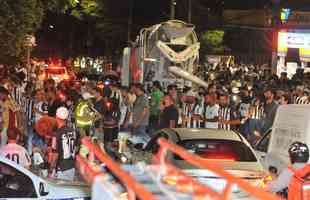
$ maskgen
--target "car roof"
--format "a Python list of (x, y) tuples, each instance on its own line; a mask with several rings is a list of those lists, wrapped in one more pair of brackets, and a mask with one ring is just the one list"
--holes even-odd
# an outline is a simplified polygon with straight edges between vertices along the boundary
[(184, 140), (201, 139), (216, 139), (225, 140), (242, 141), (244, 140), (241, 135), (235, 132), (230, 130), (216, 129), (205, 129), (187, 128), (175, 128), (171, 129), (165, 129), (163, 130), (169, 134), (177, 134), (180, 140)]

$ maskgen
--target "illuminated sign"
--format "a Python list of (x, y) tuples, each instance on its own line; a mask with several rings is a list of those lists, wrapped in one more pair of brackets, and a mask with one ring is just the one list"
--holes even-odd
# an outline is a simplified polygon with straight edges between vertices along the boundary
[(301, 48), (310, 49), (310, 33), (302, 33), (284, 32), (279, 32), (278, 39), (278, 48)]
[(286, 23), (287, 22), (289, 17), (291, 13), (291, 10), (289, 9), (281, 9), (281, 15), (280, 15), (282, 23)]

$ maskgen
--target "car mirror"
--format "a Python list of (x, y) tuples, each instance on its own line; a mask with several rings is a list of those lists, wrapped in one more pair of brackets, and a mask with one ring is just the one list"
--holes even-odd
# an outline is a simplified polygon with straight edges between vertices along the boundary
[(42, 182), (40, 182), (39, 188), (39, 192), (41, 196), (45, 196), (49, 194), (48, 187), (46, 186), (47, 185)]

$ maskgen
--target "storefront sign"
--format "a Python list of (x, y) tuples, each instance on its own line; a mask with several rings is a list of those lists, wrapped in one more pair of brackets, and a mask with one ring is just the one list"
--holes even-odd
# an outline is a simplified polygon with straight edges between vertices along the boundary
[(310, 49), (310, 33), (303, 33), (283, 32), (279, 32), (278, 41), (278, 46), (283, 48), (301, 48)]

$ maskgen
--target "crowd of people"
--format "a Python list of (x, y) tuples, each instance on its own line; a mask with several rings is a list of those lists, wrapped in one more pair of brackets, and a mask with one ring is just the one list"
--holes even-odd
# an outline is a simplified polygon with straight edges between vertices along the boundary
[[(56, 82), (52, 80), (24, 82), (20, 80), (5, 79), (1, 80), (0, 94), (1, 122), (1, 145), (0, 154), (26, 167), (32, 164), (34, 168), (45, 169), (40, 171), (42, 174), (70, 180), (74, 179), (75, 169), (74, 159), (77, 152), (82, 151), (80, 139), (85, 136), (91, 136), (99, 142), (108, 153), (120, 131), (131, 133), (138, 143), (145, 144), (154, 134), (157, 130), (165, 128), (203, 128), (233, 130), (241, 133), (253, 144), (267, 131), (271, 128), (278, 106), (286, 104), (308, 104), (310, 92), (307, 87), (310, 77), (300, 69), (290, 80), (285, 72), (279, 77), (272, 75), (270, 69), (257, 66), (236, 65), (229, 67), (218, 65), (215, 69), (211, 70), (206, 78), (208, 87), (185, 86), (181, 88), (173, 84), (163, 89), (159, 81), (154, 81), (149, 88), (143, 84), (135, 83), (129, 87), (123, 86), (117, 81), (108, 79), (103, 82), (90, 81)], [(50, 120), (48, 124), (53, 124), (52, 133), (42, 134), (40, 130), (44, 124), (42, 119)], [(88, 105), (88, 115), (81, 116), (78, 110), (86, 107), (80, 105)]]

